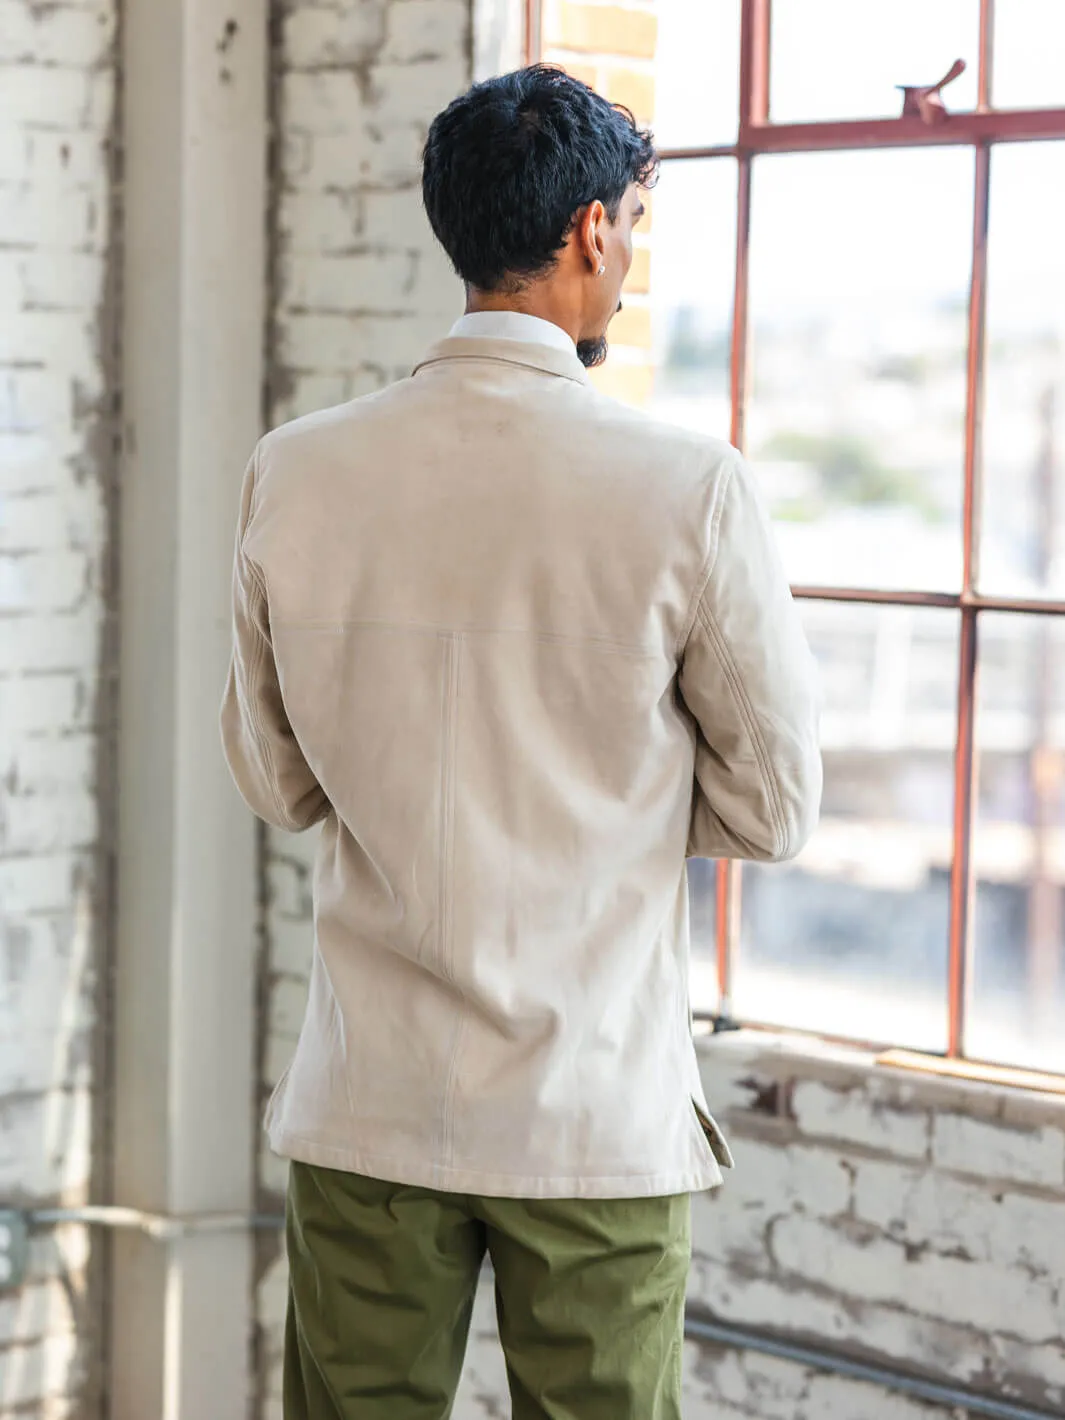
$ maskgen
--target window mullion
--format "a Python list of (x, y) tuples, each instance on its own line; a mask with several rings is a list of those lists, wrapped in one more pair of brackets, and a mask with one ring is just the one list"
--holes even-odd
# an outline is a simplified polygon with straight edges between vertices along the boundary
[(990, 109), (993, 78), (993, 52), (994, 0), (980, 0), (978, 94), (977, 105), (978, 111), (985, 112)]
[[(730, 441), (736, 448), (743, 449), (745, 440), (745, 420), (748, 380), (748, 301), (752, 158), (750, 153), (741, 153), (738, 158), (736, 248), (730, 365)], [(721, 860), (717, 867), (716, 949), (719, 994), (718, 1023), (723, 1026), (731, 1024), (734, 965), (740, 937), (741, 869), (737, 861)], [(744, 0), (741, 48), (740, 122), (742, 127), (751, 111), (752, 97), (752, 77), (757, 56), (754, 25), (756, 8), (763, 8), (768, 23), (768, 6), (765, 0)]]
[(769, 85), (771, 0), (742, 0), (740, 55), (740, 134), (751, 125), (764, 125), (768, 121), (769, 105)]
[[(948, 974), (948, 1054), (953, 1057), (964, 1055), (967, 1008), (970, 999), (974, 886), (972, 844), (976, 766), (975, 731), (975, 704), (978, 672), (978, 607), (968, 603), (962, 610), (955, 765), (953, 848)], [(978, 578), (980, 542), (981, 447), (986, 306), (987, 249), (990, 178), (990, 147), (984, 142), (975, 149), (975, 193), (968, 340), (963, 519), (963, 597), (972, 597)]]

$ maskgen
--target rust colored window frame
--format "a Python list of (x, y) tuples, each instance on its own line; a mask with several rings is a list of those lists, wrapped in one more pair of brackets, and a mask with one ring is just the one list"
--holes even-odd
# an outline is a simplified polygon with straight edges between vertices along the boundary
[[(974, 738), (980, 615), (986, 611), (1065, 616), (1065, 601), (986, 595), (977, 590), (981, 488), (981, 430), (984, 389), (987, 253), (991, 147), (1001, 143), (1065, 139), (1065, 108), (996, 111), (990, 106), (994, 0), (980, 0), (977, 109), (953, 115), (943, 124), (929, 127), (918, 117), (774, 124), (770, 116), (771, 0), (741, 0), (740, 107), (737, 142), (730, 145), (662, 149), (663, 165), (703, 159), (734, 160), (738, 171), (735, 276), (730, 356), (731, 442), (743, 450), (748, 391), (749, 267), (752, 165), (758, 155), (961, 145), (973, 148), (975, 196), (968, 315), (966, 401), (964, 432), (963, 577), (959, 593), (805, 585), (792, 587), (796, 599), (944, 608), (958, 611), (961, 621), (954, 763), (954, 806), (948, 954), (948, 1059), (966, 1058), (965, 1032), (971, 977), (973, 908), (975, 884), (971, 851), (977, 759)], [(739, 946), (742, 874), (739, 862), (717, 863), (716, 947), (719, 1003), (715, 1026), (730, 1027), (734, 959)], [(539, 0), (526, 0), (526, 45), (530, 60), (541, 53)]]

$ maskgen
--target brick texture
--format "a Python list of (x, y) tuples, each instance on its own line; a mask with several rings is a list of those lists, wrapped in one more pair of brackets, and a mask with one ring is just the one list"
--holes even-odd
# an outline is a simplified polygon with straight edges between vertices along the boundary
[(601, 92), (613, 103), (621, 104), (632, 112), (637, 121), (644, 125), (653, 124), (655, 103), (655, 79), (653, 73), (626, 65), (608, 65), (601, 72)]
[[(720, 1193), (698, 1199), (690, 1305), (727, 1323), (773, 1330), (782, 1335), (950, 1380), (1060, 1413), (1065, 1406), (1065, 1359), (1055, 1342), (1065, 1320), (1060, 1282), (1063, 1264), (1060, 1221), (1065, 1203), (1065, 1100), (891, 1071), (856, 1053), (802, 1054), (743, 1036), (706, 1042), (702, 1068), (709, 1098), (732, 1138), (737, 1167)], [(706, 1381), (706, 1406), (719, 1394), (743, 1416), (950, 1415), (895, 1396), (843, 1399), (854, 1383), (806, 1374), (798, 1367), (706, 1350), (694, 1350), (693, 1385)]]
[(559, 47), (584, 52), (653, 58), (657, 41), (657, 19), (651, 6), (647, 4), (628, 4), (574, 3), (570, 0), (561, 0), (560, 4), (549, 6), (545, 37), (548, 43), (557, 43)]
[(271, 406), (275, 422), (377, 388), (405, 374), (428, 340), (440, 334), (461, 308), (459, 287), (431, 236), (419, 199), (420, 153), (430, 119), (465, 86), (469, 77), (469, 18), (467, 0), (353, 0), (343, 5), (283, 0), (274, 72), (278, 149), (275, 200), (276, 242)]
[[(53, 4), (0, 0), (0, 1199), (31, 1205), (76, 1205), (87, 1200), (100, 1146), (98, 984), (107, 929), (113, 669), (108, 599), (113, 496), (115, 302), (112, 293), (112, 184), (116, 6), (113, 0)], [(36, 1237), (26, 1286), (0, 1295), (0, 1415), (95, 1416), (100, 1400), (98, 1273), (85, 1230), (66, 1227)]]
[[(420, 155), (430, 119), (470, 82), (469, 0), (346, 0), (343, 4), (281, 0), (273, 62), (277, 142), (274, 200), (275, 281), (272, 296), (271, 419), (274, 423), (368, 392), (405, 375), (429, 343), (443, 335), (462, 308), (462, 290), (431, 235), (420, 201)], [(267, 852), (267, 927), (263, 968), (260, 1109), (292, 1054), (303, 1012), (311, 950), (311, 872), (316, 835), (296, 839), (271, 834)], [(258, 1420), (280, 1418), (280, 1385), (286, 1273), (278, 1239), (267, 1236), (260, 1244), (257, 1304), (259, 1336)], [(260, 1205), (269, 1211), (281, 1208), (287, 1169), (263, 1145), (260, 1156)]]

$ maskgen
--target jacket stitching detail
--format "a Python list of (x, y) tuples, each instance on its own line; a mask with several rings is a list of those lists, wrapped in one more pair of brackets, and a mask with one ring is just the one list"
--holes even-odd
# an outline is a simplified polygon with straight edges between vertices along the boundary
[[(446, 639), (446, 673), (444, 679), (443, 722), (442, 741), (443, 747), (441, 824), (440, 951), (440, 969), (445, 979), (454, 983), (453, 940), (452, 924), (453, 896), (450, 889), (453, 872), (455, 760), (457, 749), (457, 708), (460, 672), (461, 638), (453, 635)], [(453, 1163), (454, 1145), (454, 1096), (458, 1060), (466, 1025), (464, 1001), (460, 1001), (459, 1015), (454, 1032), (445, 1086), (442, 1125), (442, 1156)]]
[[(267, 649), (266, 639), (249, 604), (248, 609), (249, 620), (254, 630), (253, 655), (247, 670), (247, 719), (263, 765), (267, 789), (277, 816), (284, 827), (291, 831), (300, 827), (288, 811), (282, 798), (273, 754), (268, 735), (260, 714), (257, 684), (265, 661)], [(260, 449), (257, 445), (252, 458), (252, 473), (248, 519), (241, 530), (239, 541), (239, 565), (246, 569), (265, 607), (267, 602), (265, 581), (260, 570), (245, 553), (244, 546), (255, 500), (258, 482)]]
[(787, 836), (782, 797), (765, 740), (758, 725), (751, 701), (742, 683), (736, 663), (715, 621), (703, 602), (699, 601), (697, 615), (709, 638), (713, 649), (735, 699), (756, 756), (760, 773), (769, 798), (769, 806), (773, 819), (773, 828), (776, 839), (775, 856), (787, 849)]
[(558, 632), (543, 632), (518, 628), (465, 625), (458, 628), (432, 623), (392, 621), (384, 618), (356, 618), (339, 620), (280, 620), (273, 624), (275, 631), (316, 631), (336, 634), (351, 629), (373, 629), (410, 631), (432, 636), (449, 635), (474, 636), (522, 636), (539, 641), (577, 646), (591, 644), (603, 649), (646, 659), (662, 659), (662, 653), (657, 649), (594, 635), (574, 635)]
[(441, 1154), (447, 1167), (454, 1167), (455, 1143), (454, 1133), (455, 1113), (455, 1100), (458, 1060), (465, 1037), (468, 1020), (466, 1001), (461, 999), (459, 1014), (454, 1033), (445, 1091), (444, 1122), (444, 1148)]
[[(255, 625), (254, 658), (248, 670), (248, 698), (249, 721), (264, 768), (267, 787), (277, 815), (283, 826), (291, 831), (299, 827), (293, 815), (288, 810), (281, 795), (275, 762), (268, 734), (261, 719), (257, 683), (266, 658), (267, 644), (261, 629)], [(261, 596), (265, 595), (263, 584), (253, 570), (252, 577)], [(247, 565), (250, 569), (252, 564), (247, 561)]]
[(449, 893), (448, 898), (447, 938), (448, 958), (447, 971), (454, 981), (454, 949), (453, 916), (454, 905), (453, 894), (450, 889), (453, 879), (455, 836), (455, 795), (459, 726), (458, 713), (463, 643), (461, 635), (456, 635), (452, 641), (450, 701), (451, 705), (449, 759), (451, 767), (448, 814), (449, 831), (448, 846), (449, 855), (448, 872)]
[(719, 546), (719, 530), (726, 496), (733, 475), (734, 465), (730, 463), (722, 479), (716, 502), (711, 515), (709, 549), (695, 587), (675, 649), (676, 658), (680, 657), (693, 628), (701, 600), (716, 563)]

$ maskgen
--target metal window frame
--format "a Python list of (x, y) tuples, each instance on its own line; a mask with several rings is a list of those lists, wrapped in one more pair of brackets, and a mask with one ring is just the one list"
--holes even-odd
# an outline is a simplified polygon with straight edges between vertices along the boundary
[[(975, 740), (975, 712), (978, 678), (978, 635), (981, 613), (988, 611), (1064, 616), (1065, 600), (988, 595), (977, 590), (982, 477), (981, 454), (986, 318), (987, 250), (991, 147), (997, 144), (1065, 139), (1065, 108), (996, 111), (991, 107), (994, 0), (979, 0), (978, 107), (932, 127), (913, 117), (774, 124), (770, 115), (771, 0), (741, 0), (739, 123), (735, 144), (663, 149), (662, 164), (717, 158), (735, 161), (738, 173), (735, 271), (730, 356), (731, 442), (743, 449), (749, 384), (749, 268), (752, 165), (757, 155), (962, 145), (974, 151), (974, 210), (968, 314), (964, 437), (963, 576), (959, 592), (796, 585), (792, 589), (796, 599), (946, 608), (959, 612), (961, 621), (954, 760), (954, 806), (948, 954), (948, 1058), (968, 1058), (965, 1037), (971, 981), (973, 908), (975, 883), (971, 848), (978, 758)], [(739, 862), (717, 863), (716, 948), (719, 1002), (716, 1027), (730, 1027), (735, 955), (739, 949), (742, 876)], [(527, 50), (530, 60), (541, 54), (540, 0), (527, 0)], [(771, 1022), (744, 1021), (752, 1026), (771, 1027)]]
[[(978, 108), (932, 128), (915, 117), (773, 125), (769, 113), (771, 0), (741, 0), (741, 74), (739, 132), (735, 146), (664, 151), (663, 162), (724, 156), (738, 163), (737, 242), (731, 354), (732, 442), (743, 448), (747, 396), (750, 209), (751, 166), (755, 155), (871, 148), (966, 145), (974, 149), (974, 210), (968, 314), (964, 457), (962, 586), (957, 594), (836, 587), (794, 586), (793, 594), (803, 599), (953, 608), (961, 617), (954, 762), (954, 811), (948, 947), (948, 1058), (966, 1058), (965, 1035), (971, 987), (973, 901), (975, 891), (972, 846), (977, 756), (975, 732), (979, 615), (985, 611), (1065, 615), (1064, 601), (984, 595), (977, 590), (982, 473), (981, 464), (990, 164), (993, 143), (1065, 139), (1065, 108), (998, 112), (990, 109), (994, 0), (979, 0)], [(720, 1024), (730, 1024), (734, 961), (739, 948), (741, 871), (738, 863), (718, 863), (717, 953)]]

